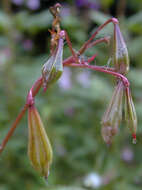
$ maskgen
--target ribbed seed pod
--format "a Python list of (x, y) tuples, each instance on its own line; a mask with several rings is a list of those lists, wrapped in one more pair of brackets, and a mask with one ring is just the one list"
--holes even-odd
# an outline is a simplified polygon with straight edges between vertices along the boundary
[(63, 69), (63, 63), (62, 65), (63, 57), (63, 41), (64, 41), (63, 37), (60, 37), (58, 43), (58, 44), (55, 50), (51, 56), (48, 60), (43, 66), (42, 69), (43, 83), (43, 87), (46, 91), (47, 86), (48, 86), (53, 83), (57, 81), (60, 77), (62, 75)]
[(128, 52), (126, 44), (124, 40), (118, 24), (114, 24), (114, 39), (113, 43), (114, 48), (113, 57), (114, 66), (117, 72), (121, 73), (122, 74), (126, 74), (129, 70), (129, 59)]
[(137, 117), (134, 104), (132, 98), (130, 91), (128, 92), (130, 93), (126, 93), (129, 91), (126, 91), (125, 96), (125, 111), (124, 109), (125, 113), (125, 120), (127, 124), (127, 126), (130, 130), (130, 131), (132, 134), (133, 139), (133, 143), (136, 143), (136, 139), (137, 123)]
[(122, 105), (123, 95), (124, 87), (122, 81), (119, 81), (114, 91), (112, 98), (104, 115), (102, 119), (102, 131), (101, 129), (102, 136), (104, 140), (107, 144), (111, 144), (113, 136), (117, 134), (119, 125), (122, 119)]
[(49, 172), (49, 168), (51, 164), (52, 160), (52, 149), (48, 138), (42, 122), (39, 114), (37, 110), (34, 106), (30, 106), (28, 110), (28, 126), (29, 130), (28, 149), (28, 155), (31, 162), (35, 170), (37, 170), (40, 174), (46, 178), (48, 177)]

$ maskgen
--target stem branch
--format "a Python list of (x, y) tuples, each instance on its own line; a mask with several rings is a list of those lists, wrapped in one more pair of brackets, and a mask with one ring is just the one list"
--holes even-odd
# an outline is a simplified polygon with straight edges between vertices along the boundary
[(71, 63), (72, 64), (67, 64), (63, 66), (78, 67), (83, 68), (87, 68), (97, 71), (109, 74), (121, 79), (122, 80), (124, 85), (126, 88), (129, 87), (130, 84), (129, 83), (128, 79), (123, 75), (119, 73), (109, 70), (106, 70), (108, 69), (100, 66), (88, 65), (87, 63), (83, 63), (79, 64)]
[(84, 53), (84, 52), (91, 42), (99, 32), (101, 30), (108, 24), (111, 22), (116, 24), (117, 22), (118, 24), (118, 20), (116, 18), (112, 18), (108, 20), (103, 24), (97, 28), (97, 29), (92, 35), (83, 45), (80, 49), (79, 52), (80, 54)]

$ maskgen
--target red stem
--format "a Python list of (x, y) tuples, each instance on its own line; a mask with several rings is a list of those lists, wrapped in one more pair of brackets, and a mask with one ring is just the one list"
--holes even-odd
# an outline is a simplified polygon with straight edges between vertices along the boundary
[(109, 43), (110, 39), (109, 36), (107, 36), (103, 38), (96, 40), (91, 43), (90, 43), (94, 38), (95, 37), (94, 34), (97, 35), (97, 33), (101, 30), (104, 26), (110, 22), (116, 22), (114, 18), (112, 18), (102, 25), (101, 25), (102, 27), (100, 27), (101, 29), (97, 28), (100, 30), (97, 32), (97, 31), (93, 34), (89, 40), (85, 43), (83, 45), (78, 52), (78, 54), (78, 55), (77, 55), (73, 49), (72, 46), (72, 44), (68, 35), (66, 31), (65, 32), (65, 36), (69, 47), (72, 54), (72, 56), (71, 56), (64, 61), (63, 63), (64, 65), (64, 62), (69, 63), (67, 64), (72, 63), (76, 61), (77, 63), (79, 62), (78, 58), (79, 57), (77, 56), (82, 54), (89, 48), (90, 48), (98, 44), (103, 42), (108, 43)]
[(65, 32), (65, 37), (69, 48), (71, 52), (73, 57), (77, 64), (79, 62), (78, 57), (78, 56), (75, 52), (72, 47), (72, 44), (68, 35), (66, 31)]
[(112, 18), (108, 20), (103, 24), (97, 28), (97, 29), (92, 35), (89, 39), (89, 40), (86, 41), (80, 49), (79, 52), (81, 54), (85, 52), (83, 51), (85, 51), (87, 47), (99, 32), (101, 30), (108, 24), (111, 22), (117, 24), (118, 24), (118, 20), (116, 18)]
[(87, 47), (88, 48), (86, 49), (91, 48), (96, 45), (100, 43), (104, 42), (108, 44), (109, 44), (110, 40), (110, 38), (111, 37), (107, 36), (103, 38), (101, 38), (90, 43)]
[(119, 73), (109, 70), (106, 69), (106, 68), (98, 66), (90, 65), (88, 65), (88, 64), (84, 62), (83, 64), (74, 64), (76, 63), (68, 64), (64, 64), (64, 66), (78, 67), (83, 68), (87, 68), (97, 71), (113, 75), (114, 76), (121, 79), (123, 81), (124, 85), (126, 88), (129, 87), (130, 84), (129, 83), (128, 79), (123, 75)]
[[(26, 103), (18, 115), (16, 119), (12, 125), (6, 136), (2, 142), (0, 146), (0, 153), (2, 152), (8, 142), (8, 141), (13, 134), (17, 126), (21, 120), (29, 106), (29, 105), (26, 101)], [(41, 77), (38, 79), (37, 80), (32, 87), (32, 89), (31, 87), (33, 97), (36, 96), (36, 95), (41, 87), (42, 85), (42, 77)]]
[(89, 63), (93, 61), (97, 56), (97, 54), (94, 54), (92, 57), (88, 58), (87, 63)]

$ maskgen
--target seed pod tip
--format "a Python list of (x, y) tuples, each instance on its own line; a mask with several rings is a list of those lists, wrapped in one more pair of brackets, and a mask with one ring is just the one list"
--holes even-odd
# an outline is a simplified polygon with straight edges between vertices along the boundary
[(136, 144), (137, 142), (136, 138), (136, 134), (133, 133), (132, 136), (133, 140), (132, 141), (133, 144)]

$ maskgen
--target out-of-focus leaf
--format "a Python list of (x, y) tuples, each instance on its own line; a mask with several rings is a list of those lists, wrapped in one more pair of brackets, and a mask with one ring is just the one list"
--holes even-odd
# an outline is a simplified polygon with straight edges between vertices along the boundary
[(141, 53), (142, 47), (142, 38), (140, 35), (139, 37), (135, 37), (137, 38), (131, 40), (131, 41), (128, 42), (128, 49), (130, 53), (130, 55), (132, 58), (136, 58), (136, 56), (137, 56)]
[(0, 14), (0, 31), (4, 31), (8, 29), (11, 25), (12, 24), (10, 19), (8, 15), (1, 11)]
[[(56, 187), (50, 187), (50, 190), (85, 190), (87, 189), (79, 187), (71, 186), (58, 186)], [(42, 188), (41, 190), (43, 190)], [(45, 190), (45, 189), (44, 188), (44, 190)], [(47, 190), (48, 190), (48, 189), (47, 188)]]
[(91, 11), (90, 13), (90, 17), (94, 23), (97, 23), (98, 25), (102, 24), (110, 18), (110, 16), (98, 11)]
[(30, 33), (35, 34), (39, 31), (45, 29), (46, 29), (51, 25), (52, 17), (50, 13), (48, 12), (50, 11), (43, 11), (43, 12), (32, 15), (31, 15), (27, 12), (21, 12), (15, 16), (15, 21), (17, 25), (17, 29), (18, 28), (22, 30)]
[(68, 28), (73, 28), (71, 29), (75, 28), (79, 28), (77, 27), (81, 26), (81, 21), (80, 23), (79, 19), (74, 16), (66, 16), (68, 17), (63, 17), (61, 23), (62, 21), (62, 25)]
[(142, 82), (141, 84), (142, 78), (142, 70), (138, 70), (134, 69), (130, 71), (129, 76), (129, 77), (131, 81), (132, 85), (135, 85), (135, 87), (140, 88), (142, 88)]
[(137, 13), (127, 19), (127, 25), (131, 31), (137, 34), (142, 34), (142, 18), (141, 20), (142, 16), (142, 11), (141, 11)]
[(110, 7), (113, 2), (113, 0), (101, 0), (102, 7), (103, 6), (106, 8)]

